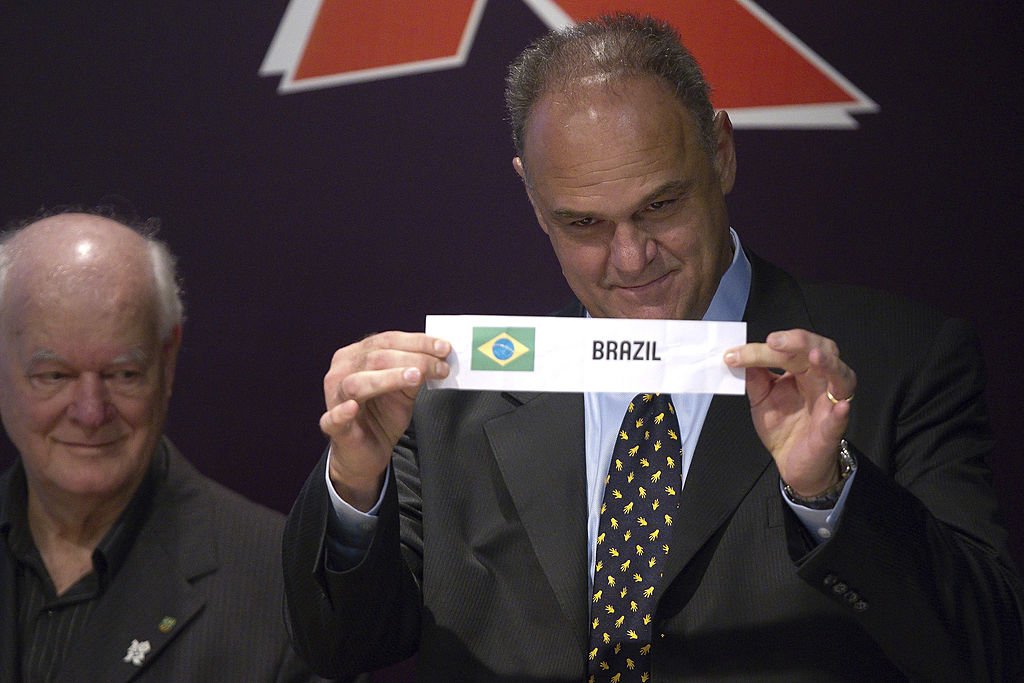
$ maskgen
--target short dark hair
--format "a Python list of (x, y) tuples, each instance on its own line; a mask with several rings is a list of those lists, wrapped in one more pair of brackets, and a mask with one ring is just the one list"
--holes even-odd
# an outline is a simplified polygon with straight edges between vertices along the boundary
[(506, 81), (505, 98), (516, 154), (523, 155), (525, 129), (533, 106), (545, 93), (569, 89), (583, 78), (596, 75), (610, 75), (616, 78), (650, 76), (664, 81), (694, 117), (701, 135), (701, 143), (710, 156), (714, 151), (714, 112), (710, 99), (710, 90), (698, 63), (682, 43), (677, 31), (666, 22), (647, 16), (618, 13), (552, 31), (528, 46), (510, 66)]

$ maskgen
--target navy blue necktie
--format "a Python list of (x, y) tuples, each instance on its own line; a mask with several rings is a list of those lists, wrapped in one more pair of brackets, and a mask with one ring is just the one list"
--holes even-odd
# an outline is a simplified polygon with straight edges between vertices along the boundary
[(639, 394), (629, 404), (618, 434), (606, 480), (597, 541), (591, 613), (591, 638), (588, 661), (589, 683), (609, 683), (646, 682), (651, 680), (650, 654), (654, 611), (657, 601), (665, 560), (671, 546), (672, 526), (678, 507), (682, 448), (677, 417), (669, 394)]

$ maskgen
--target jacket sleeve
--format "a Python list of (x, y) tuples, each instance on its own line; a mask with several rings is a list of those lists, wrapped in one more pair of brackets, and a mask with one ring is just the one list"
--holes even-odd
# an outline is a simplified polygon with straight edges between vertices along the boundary
[[(870, 408), (859, 421), (851, 420), (850, 442), (861, 446), (859, 471), (849, 493), (841, 519), (831, 539), (815, 549), (799, 543), (800, 528), (790, 524), (790, 548), (803, 579), (850, 610), (884, 651), (913, 680), (1018, 680), (1022, 673), (1022, 584), (1008, 553), (1006, 530), (1000, 518), (986, 460), (993, 448), (984, 405), (984, 372), (973, 333), (963, 321), (947, 320), (942, 324), (929, 347), (912, 351), (921, 354), (919, 364), (900, 376), (889, 378), (896, 386), (881, 406), (857, 406)], [(858, 395), (884, 394), (878, 387), (859, 385)]]
[[(414, 653), (419, 637), (420, 596), (418, 582), (404, 561), (399, 536), (400, 527), (396, 478), (393, 471), (380, 511), (377, 531), (362, 562), (350, 570), (339, 572), (328, 569), (325, 562), (325, 538), (330, 502), (325, 482), (326, 453), (305, 483), (288, 517), (283, 538), (283, 556), (285, 587), (285, 617), (290, 635), (298, 653), (320, 676), (341, 677), (374, 670), (401, 661)], [(411, 436), (403, 438), (406, 450), (411, 449)]]

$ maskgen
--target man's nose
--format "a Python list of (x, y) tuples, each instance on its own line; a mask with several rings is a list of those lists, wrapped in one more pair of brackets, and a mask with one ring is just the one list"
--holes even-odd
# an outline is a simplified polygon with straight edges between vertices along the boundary
[(610, 258), (613, 266), (621, 273), (640, 273), (653, 260), (657, 252), (657, 246), (646, 231), (639, 227), (632, 221), (617, 223), (611, 244)]
[(71, 405), (69, 409), (69, 416), (76, 422), (85, 427), (94, 428), (100, 426), (110, 419), (113, 409), (109, 399), (109, 392), (102, 377), (94, 373), (84, 373), (77, 378)]

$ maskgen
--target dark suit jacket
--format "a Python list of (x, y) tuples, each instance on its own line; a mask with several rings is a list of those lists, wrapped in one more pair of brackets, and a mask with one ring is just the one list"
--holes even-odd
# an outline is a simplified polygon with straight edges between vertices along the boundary
[[(158, 487), (150, 512), (123, 565), (106, 590), (61, 671), (59, 681), (115, 683), (134, 679), (150, 682), (305, 681), (313, 678), (291, 650), (282, 616), (282, 581), (279, 551), (284, 516), (249, 501), (200, 474), (165, 440), (169, 460), (166, 478)], [(13, 683), (19, 680), (14, 562), (0, 543), (0, 682)], [(149, 641), (151, 649), (140, 667), (123, 661), (132, 640)], [(177, 620), (170, 632), (162, 634), (157, 626), (166, 615)], [(0, 496), (6, 495), (8, 472), (0, 480)]]
[[(835, 339), (859, 381), (847, 436), (861, 463), (833, 538), (817, 547), (780, 496), (778, 471), (754, 430), (745, 396), (714, 397), (687, 476), (665, 577), (671, 583), (655, 612), (654, 681), (713, 680), (1011, 680), (1020, 674), (1022, 591), (1011, 563), (984, 459), (992, 445), (982, 404), (983, 370), (968, 326), (866, 290), (806, 285), (752, 255), (753, 281), (746, 316), (749, 340), (762, 340), (772, 330), (801, 327)], [(424, 391), (418, 400), (411, 427), (396, 449), (391, 480), (372, 545), (361, 565), (342, 573), (325, 570), (323, 544), (329, 503), (320, 462), (290, 513), (284, 545), (287, 612), (298, 649), (322, 673), (376, 666), (416, 651), (421, 679), (441, 681), (582, 681), (585, 675), (589, 612), (583, 402), (580, 394)]]

